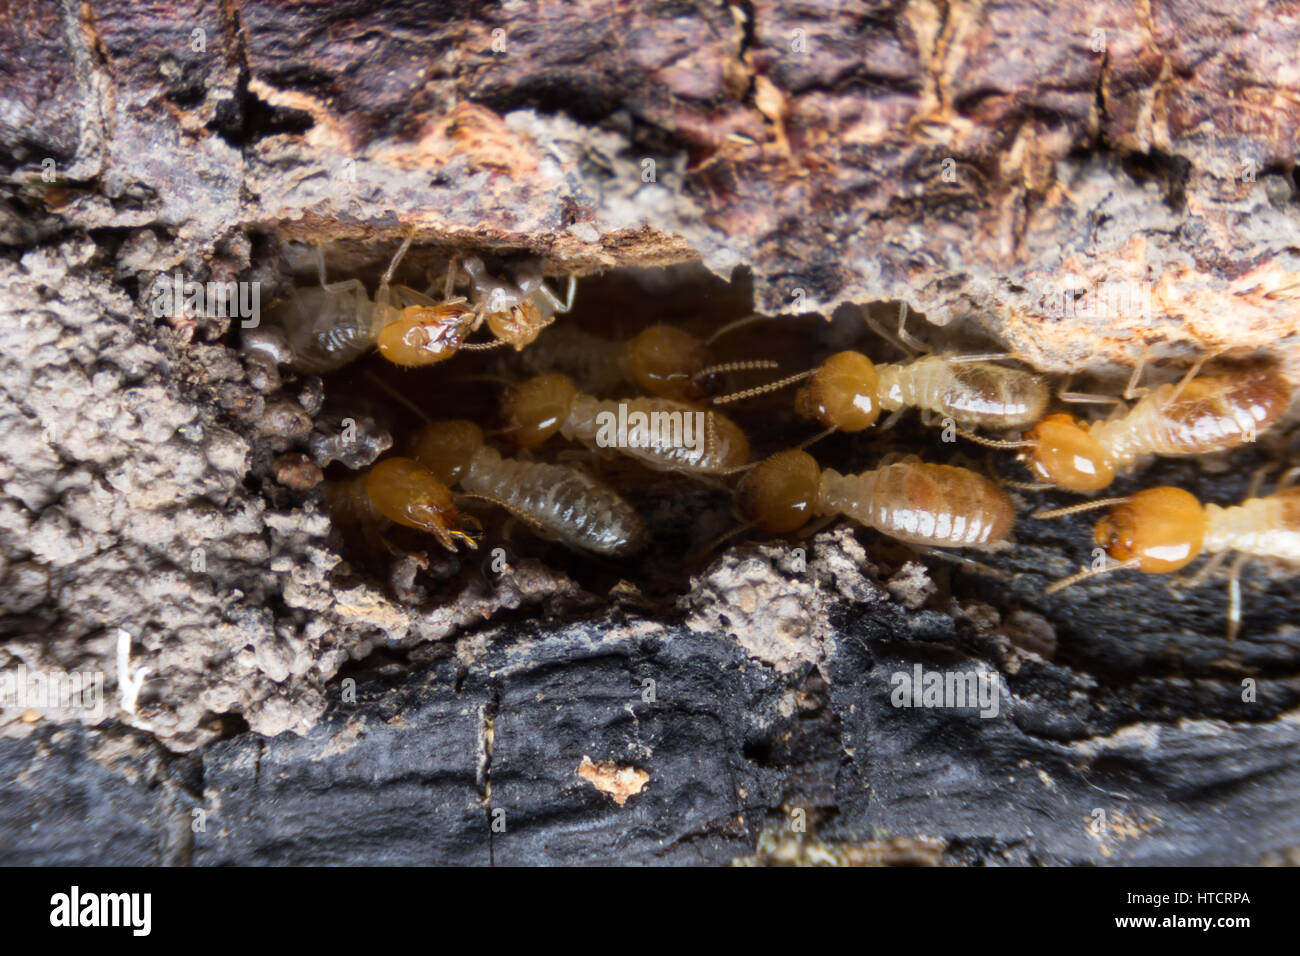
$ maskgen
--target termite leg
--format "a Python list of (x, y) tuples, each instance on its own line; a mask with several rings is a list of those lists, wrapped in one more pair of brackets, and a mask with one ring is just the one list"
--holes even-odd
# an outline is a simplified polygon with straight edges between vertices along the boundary
[(920, 549), (921, 554), (960, 565), (969, 570), (1006, 582), (1012, 581), (1011, 575), (976, 560), (939, 549), (931, 548)]
[(1171, 588), (1182, 590), (1190, 590), (1198, 587), (1204, 583), (1221, 565), (1230, 552), (1222, 551), (1214, 554), (1193, 575), (1184, 578), (1176, 577), (1170, 580), (1169, 584)]
[(1230, 569), (1228, 586), (1229, 594), (1227, 641), (1234, 641), (1240, 631), (1241, 616), (1240, 573), (1243, 566), (1250, 557), (1248, 553), (1242, 552), (1234, 561)]
[(381, 280), (383, 285), (389, 285), (398, 266), (411, 246), (413, 240), (413, 236), (407, 235), (398, 249), (390, 263)]
[(884, 432), (894, 427), (901, 418), (907, 407), (900, 407), (891, 413), (882, 425), (877, 428), (877, 432)]
[(884, 328), (864, 308), (862, 313), (865, 324), (882, 339), (892, 344), (906, 355), (909, 360), (915, 359), (918, 353), (923, 353), (929, 350), (925, 346), (904, 330), (908, 308), (905, 302), (900, 304), (899, 332), (896, 334)]
[(568, 278), (567, 295), (566, 300), (561, 300), (544, 282), (538, 283), (538, 290), (550, 303), (556, 313), (563, 314), (571, 311), (576, 291), (576, 274), (570, 273)]
[(1139, 357), (1124, 391), (1123, 395), (1126, 400), (1132, 401), (1149, 391), (1149, 388), (1138, 386), (1147, 359), (1148, 351), (1144, 345), (1140, 351)]
[(451, 299), (454, 291), (456, 277), (459, 269), (459, 256), (453, 255), (449, 258), (447, 273), (444, 282), (444, 292), (443, 296), (444, 300)]
[(315, 245), (315, 251), (320, 285), (323, 290), (329, 293), (339, 293), (347, 291), (359, 292), (363, 297), (367, 294), (365, 286), (360, 280), (354, 278), (331, 283), (327, 282), (325, 262), (323, 251), (321, 245)]
[(413, 236), (408, 234), (402, 242), (381, 279), (380, 284), (375, 296), (375, 303), (376, 309), (382, 309), (388, 307), (389, 293), (389, 286), (397, 268), (412, 244)]
[(1074, 377), (1071, 373), (1059, 386), (1056, 393), (1059, 400), (1069, 403), (1116, 404), (1120, 401), (1119, 397), (1083, 392), (1073, 392), (1068, 389)]
[(1223, 349), (1219, 348), (1212, 352), (1204, 352), (1192, 363), (1187, 372), (1174, 388), (1170, 396), (1170, 401), (1175, 400), (1191, 380), (1196, 376), (1207, 361), (1221, 353)]
[(1014, 357), (1011, 352), (1001, 352), (974, 353), (946, 356), (945, 360), (951, 364), (960, 364), (978, 362), (992, 362), (1010, 359)]
[(708, 542), (703, 546), (690, 552), (685, 558), (685, 562), (689, 565), (698, 563), (707, 558), (724, 544), (733, 538), (752, 529), (752, 525), (743, 522)]
[(1283, 490), (1291, 486), (1300, 475), (1300, 466), (1293, 466), (1285, 471), (1279, 478), (1277, 489), (1279, 491)]
[(898, 338), (907, 346), (919, 353), (926, 354), (933, 350), (928, 345), (906, 331), (906, 322), (908, 315), (908, 307), (906, 301), (900, 303), (898, 330)]
[(1258, 468), (1253, 472), (1249, 486), (1245, 497), (1248, 499), (1257, 497), (1262, 486), (1264, 477), (1276, 467), (1276, 463), (1266, 463)]
[(809, 522), (799, 529), (796, 535), (801, 540), (811, 537), (839, 519), (839, 515), (826, 515), (813, 520)]

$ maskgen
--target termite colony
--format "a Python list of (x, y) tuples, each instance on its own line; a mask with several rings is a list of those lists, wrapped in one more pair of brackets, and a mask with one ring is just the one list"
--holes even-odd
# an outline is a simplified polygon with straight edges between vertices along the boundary
[[(689, 572), (735, 535), (803, 537), (830, 521), (847, 519), (876, 533), (884, 551), (948, 556), (977, 573), (1021, 580), (971, 558), (1010, 551), (1020, 494), (1050, 490), (1092, 494), (1137, 471), (1155, 456), (1201, 456), (1246, 445), (1284, 417), (1292, 388), (1275, 364), (1254, 357), (1206, 356), (1174, 381), (1143, 389), (1141, 361), (1121, 395), (1086, 395), (1026, 368), (1009, 355), (963, 348), (932, 349), (909, 332), (906, 306), (883, 304), (824, 322), (817, 315), (764, 319), (751, 315), (745, 281), (727, 284), (690, 267), (589, 277), (544, 279), (537, 260), (414, 247), (407, 238), (369, 286), (355, 277), (330, 279), (322, 252), (308, 252), (313, 273), (270, 303), (265, 327), (246, 334), (244, 346), (304, 376), (323, 375), (335, 422), (382, 421), (393, 440), (372, 442), (368, 456), (315, 456), (327, 469), (321, 497), (342, 536), (371, 562), (411, 556), (434, 578), (483, 566), (484, 555), (563, 550), (579, 566), (611, 583), (651, 566)], [(1215, 556), (1192, 583), (1203, 581), (1233, 551), (1229, 637), (1241, 628), (1239, 570), (1247, 556), (1300, 562), (1300, 499), (1288, 473), (1279, 492), (1226, 508), (1201, 502), (1183, 490), (1162, 488), (1035, 512), (1043, 520), (1104, 506), (1093, 565), (1045, 587), (1040, 576), (1028, 586), (1038, 596), (1117, 570), (1163, 573), (1180, 569), (1204, 552)], [(1000, 452), (1013, 451), (1028, 474), (1015, 478)], [(740, 333), (762, 322), (761, 335)]]

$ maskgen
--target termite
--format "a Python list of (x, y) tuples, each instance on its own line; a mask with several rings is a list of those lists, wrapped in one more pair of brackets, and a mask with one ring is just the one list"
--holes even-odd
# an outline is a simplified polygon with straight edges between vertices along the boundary
[(410, 446), (410, 456), (433, 472), (448, 487), (458, 486), (470, 496), (493, 502), (521, 518), (547, 538), (577, 549), (612, 557), (624, 557), (640, 551), (647, 542), (647, 531), (637, 511), (611, 487), (578, 469), (550, 463), (503, 458), (497, 451), (485, 444), (482, 430), (469, 420), (449, 420), (426, 424), (416, 434)]
[(605, 400), (580, 392), (569, 377), (558, 372), (537, 376), (507, 390), (502, 402), (503, 435), (519, 448), (535, 448), (557, 433), (593, 449), (612, 449), (637, 460), (652, 470), (700, 475), (721, 475), (737, 471), (749, 458), (749, 441), (739, 426), (721, 414), (692, 403), (662, 398), (641, 397), (617, 401)]
[(1203, 505), (1193, 494), (1169, 485), (1147, 489), (1128, 497), (1108, 499), (1037, 513), (1035, 518), (1054, 518), (1105, 506), (1111, 509), (1095, 526), (1094, 541), (1114, 563), (1084, 570), (1051, 584), (1044, 592), (1050, 594), (1089, 578), (1126, 569), (1158, 574), (1177, 572), (1203, 553), (1213, 556), (1184, 586), (1193, 587), (1205, 581), (1231, 552), (1238, 552), (1229, 576), (1228, 640), (1234, 640), (1240, 629), (1241, 609), (1239, 577), (1242, 566), (1252, 558), (1274, 559), (1293, 563), (1300, 562), (1300, 487), (1289, 487), (1300, 470), (1291, 468), (1272, 495), (1257, 497), (1259, 474), (1244, 502), (1235, 506)]
[(434, 472), (412, 459), (396, 457), (378, 461), (363, 474), (353, 479), (325, 483), (326, 501), (336, 521), (358, 522), (369, 535), (380, 518), (432, 534), (445, 549), (455, 552), (457, 539), (474, 549), (478, 546), (464, 528), (464, 523), (456, 508), (451, 490)]
[(575, 328), (557, 329), (526, 353), (525, 364), (534, 371), (573, 371), (584, 384), (595, 392), (609, 391), (626, 379), (642, 391), (661, 398), (698, 402), (713, 394), (718, 375), (728, 372), (776, 368), (776, 361), (758, 360), (717, 364), (711, 347), (713, 342), (733, 326), (728, 326), (706, 340), (676, 326), (660, 323), (648, 327), (626, 342), (604, 339)]
[[(576, 288), (576, 276), (570, 275), (567, 299), (562, 300), (546, 285), (536, 264), (521, 265), (514, 284), (492, 277), (479, 257), (470, 257), (459, 263), (455, 257), (449, 263), (440, 302), (430, 298), (432, 287), (423, 294), (399, 287), (401, 309), (399, 317), (391, 318), (378, 334), (377, 344), (382, 355), (399, 366), (425, 366), (444, 360), (459, 350), (485, 350), (509, 344), (519, 351), (534, 341), (543, 329), (553, 323), (556, 314), (571, 311)], [(470, 278), (470, 299), (453, 295), (460, 269)], [(486, 323), (496, 339), (483, 343), (468, 343), (466, 338)]]
[(268, 317), (271, 323), (283, 328), (290, 344), (290, 365), (299, 371), (315, 375), (337, 370), (377, 347), (384, 357), (395, 364), (409, 367), (430, 365), (450, 357), (461, 346), (471, 327), (475, 312), (463, 299), (447, 296), (440, 302), (405, 286), (391, 286), (392, 276), (413, 241), (408, 236), (393, 256), (372, 302), (362, 281), (355, 279), (327, 282), (323, 254), (317, 249), (319, 288), (291, 289), (288, 299), (276, 305)]
[[(373, 302), (360, 279), (327, 282), (323, 256), (317, 249), (319, 288), (290, 291), (289, 299), (275, 306), (268, 319), (285, 330), (292, 353), (291, 365), (299, 371), (317, 375), (339, 369), (375, 347), (386, 360), (404, 367), (424, 367), (444, 361), (462, 348), (472, 350), (509, 344), (521, 349), (552, 321), (556, 312), (570, 309), (576, 280), (571, 276), (568, 302), (561, 302), (539, 277), (529, 273), (517, 286), (490, 278), (477, 258), (468, 259), (464, 265), (472, 283), (474, 302), (453, 294), (459, 266), (454, 258), (449, 264), (441, 300), (431, 298), (432, 288), (422, 293), (408, 287), (391, 285), (392, 276), (411, 245), (411, 237), (405, 238), (382, 277)], [(468, 343), (465, 339), (486, 321), (498, 339), (492, 343)]]
[(554, 322), (555, 315), (571, 311), (576, 288), (576, 277), (570, 274), (566, 299), (562, 300), (545, 283), (539, 267), (532, 262), (517, 269), (515, 284), (491, 276), (480, 258), (468, 257), (460, 264), (471, 283), (470, 301), (473, 307), (474, 320), (469, 331), (476, 330), (485, 321), (496, 341), (464, 347), (479, 349), (510, 345), (518, 351), (532, 343), (545, 328)]
[[(714, 404), (733, 402), (808, 380), (808, 384), (796, 393), (795, 411), (803, 417), (816, 419), (829, 429), (850, 432), (865, 430), (875, 423), (883, 409), (897, 413), (909, 406), (937, 414), (960, 425), (998, 429), (1020, 429), (1040, 419), (1047, 405), (1049, 392), (1046, 380), (1034, 373), (993, 364), (991, 355), (928, 355), (893, 364), (877, 364), (859, 351), (843, 351), (830, 356), (814, 369), (761, 386), (713, 399)], [(900, 338), (906, 316), (905, 305), (900, 314)]]
[(856, 474), (843, 475), (832, 469), (821, 469), (814, 457), (798, 449), (777, 453), (754, 466), (737, 486), (736, 503), (741, 516), (747, 523), (771, 534), (787, 534), (799, 529), (813, 517), (843, 515), (894, 539), (931, 548), (968, 548), (990, 552), (1007, 546), (1015, 517), (1013, 502), (999, 486), (977, 473), (960, 467), (905, 460)]
[[(1145, 456), (1192, 456), (1229, 449), (1254, 440), (1257, 434), (1275, 423), (1288, 409), (1292, 388), (1275, 363), (1255, 363), (1234, 371), (1196, 377), (1199, 361), (1179, 383), (1157, 386), (1116, 418), (1086, 423), (1066, 413), (1050, 414), (1028, 430), (1023, 441), (1005, 442), (975, 439), (994, 447), (1024, 449), (1019, 457), (1033, 474), (1048, 485), (1078, 492), (1092, 492), (1109, 486), (1118, 473), (1132, 470)], [(1125, 395), (1132, 394), (1133, 379)]]

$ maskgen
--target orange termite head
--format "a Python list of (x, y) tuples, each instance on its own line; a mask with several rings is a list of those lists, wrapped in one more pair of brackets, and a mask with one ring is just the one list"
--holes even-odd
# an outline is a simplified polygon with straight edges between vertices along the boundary
[(448, 358), (460, 349), (471, 325), (474, 313), (467, 305), (444, 304), (437, 306), (409, 306), (401, 310), (400, 317), (386, 325), (379, 332), (377, 344), (380, 354), (389, 361), (399, 366), (414, 367), (433, 365)]
[(464, 531), (451, 492), (435, 474), (414, 460), (403, 458), (390, 458), (376, 463), (365, 476), (364, 487), (373, 508), (384, 517), (398, 524), (431, 533), (448, 550), (456, 551), (456, 538), (463, 538), (472, 548), (477, 546)]
[(745, 476), (737, 487), (736, 496), (737, 506), (743, 519), (766, 532), (774, 534), (788, 534), (798, 529), (813, 517), (819, 492), (821, 471), (815, 459), (803, 450), (791, 450), (775, 454), (754, 466)]
[(1095, 542), (1106, 550), (1111, 558), (1124, 563), (1135, 561), (1139, 570), (1151, 573), (1165, 573), (1179, 570), (1201, 554), (1206, 528), (1205, 512), (1197, 498), (1186, 491), (1171, 487), (1158, 487), (1139, 492), (1115, 507), (1099, 520), (1095, 529)]
[(560, 430), (567, 419), (578, 392), (577, 387), (569, 377), (560, 373), (548, 373), (533, 378), (507, 390), (501, 403), (501, 414), (505, 436), (519, 448), (531, 448), (539, 446)]
[(874, 424), (880, 414), (878, 373), (871, 360), (857, 351), (844, 351), (828, 357), (812, 375), (807, 386), (797, 393), (795, 403), (796, 412), (806, 418), (816, 418), (825, 426), (848, 432), (864, 430)]
[(696, 376), (713, 363), (713, 355), (706, 344), (690, 333), (671, 325), (657, 324), (644, 330), (621, 349), (619, 361), (624, 374), (645, 392), (659, 397), (683, 401), (698, 401), (706, 397), (706, 389)]
[(486, 319), (489, 329), (498, 340), (511, 345), (518, 351), (532, 343), (546, 326), (550, 324), (550, 319), (544, 319), (536, 305), (526, 300), (505, 310), (487, 313)]
[(1110, 485), (1114, 479), (1114, 470), (1103, 447), (1078, 420), (1067, 414), (1058, 413), (1046, 416), (1025, 434), (1025, 439), (1033, 445), (1019, 457), (1036, 476), (1058, 487), (1077, 492), (1089, 492), (1099, 490)]
[(446, 485), (450, 487), (459, 483), (468, 471), (475, 452), (484, 445), (484, 435), (480, 427), (469, 420), (447, 420), (428, 424), (418, 430), (409, 446), (411, 458), (430, 470)]

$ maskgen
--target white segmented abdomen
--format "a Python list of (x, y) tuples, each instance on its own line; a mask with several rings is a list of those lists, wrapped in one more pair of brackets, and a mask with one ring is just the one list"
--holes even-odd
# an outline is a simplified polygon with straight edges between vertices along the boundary
[(907, 406), (929, 410), (963, 425), (1010, 429), (1026, 427), (1040, 418), (1047, 405), (1048, 389), (1043, 379), (1031, 373), (986, 362), (956, 362), (941, 356), (927, 356), (908, 363), (877, 366), (880, 406), (887, 411)]
[(596, 449), (610, 449), (642, 462), (645, 466), (657, 471), (682, 471), (704, 474), (724, 473), (744, 463), (749, 455), (748, 443), (741, 431), (725, 416), (682, 402), (660, 398), (641, 397), (620, 401), (602, 400), (581, 393), (573, 402), (568, 418), (559, 431), (563, 436)]
[(373, 304), (362, 294), (356, 292), (330, 293), (322, 289), (297, 290), (291, 299), (276, 308), (268, 319), (285, 329), (294, 356), (292, 365), (296, 370), (311, 374), (321, 374), (339, 369), (374, 348), (380, 327)]
[(547, 463), (503, 458), (494, 449), (483, 447), (476, 452), (469, 470), (459, 483), (465, 491), (489, 496), (505, 502), (534, 521), (544, 535), (572, 547), (609, 556), (630, 555), (641, 549), (647, 540), (643, 520), (632, 506), (608, 485), (578, 469)]
[(1004, 546), (1014, 521), (1014, 507), (1005, 493), (983, 476), (963, 468), (925, 463), (902, 462), (848, 477), (828, 468), (822, 471), (817, 508), (819, 514), (841, 513), (900, 541), (940, 548), (967, 547), (989, 550)]
[(1234, 550), (1265, 558), (1271, 558), (1300, 563), (1300, 494), (1290, 494), (1300, 489), (1289, 489), (1279, 495), (1249, 499), (1237, 506), (1223, 507), (1212, 504), (1206, 505), (1207, 525), (1205, 549), (1211, 552)]

